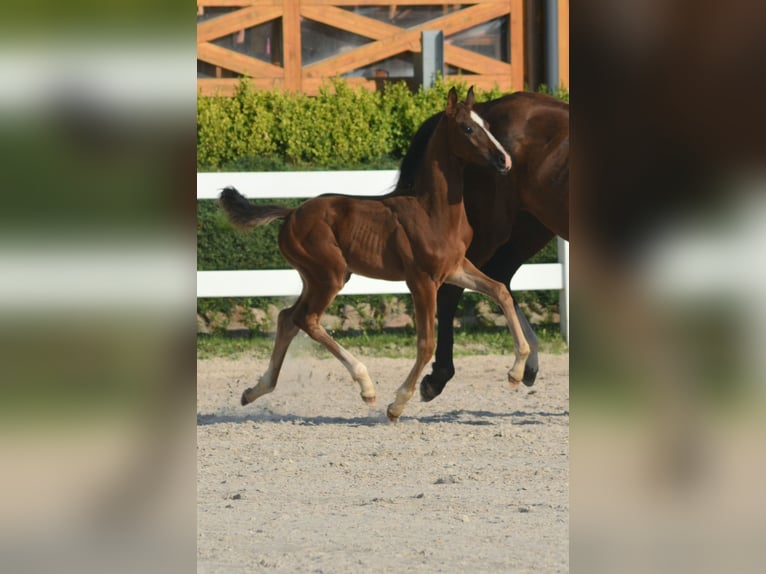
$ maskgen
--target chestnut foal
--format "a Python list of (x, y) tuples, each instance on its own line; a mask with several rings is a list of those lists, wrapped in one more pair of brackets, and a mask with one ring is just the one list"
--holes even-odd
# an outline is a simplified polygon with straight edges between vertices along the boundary
[(219, 200), (231, 223), (240, 228), (249, 228), (280, 219), (285, 221), (279, 233), (279, 248), (284, 257), (302, 275), (303, 290), (296, 303), (279, 314), (275, 344), (268, 368), (256, 385), (244, 391), (240, 402), (244, 405), (274, 390), (287, 348), (300, 328), (323, 345), (343, 363), (360, 387), (363, 400), (370, 405), (375, 405), (376, 391), (365, 366), (334, 340), (320, 324), (320, 317), (353, 273), (386, 280), (405, 280), (411, 292), (416, 315), (417, 355), (415, 364), (386, 411), (390, 420), (397, 421), (415, 391), (419, 375), (433, 354), (437, 289), (445, 282), (489, 295), (503, 310), (515, 343), (515, 361), (507, 376), (514, 387), (519, 385), (530, 350), (515, 312), (512, 297), (504, 285), (485, 276), (464, 256), (473, 236), (463, 204), (463, 174), (466, 163), (493, 166), (498, 172), (505, 173), (511, 168), (510, 156), (490, 133), (487, 125), (473, 110), (474, 96), (471, 88), (464, 103), (459, 103), (454, 88), (449, 93), (445, 114), (434, 131), (427, 146), (424, 166), (417, 177), (412, 196), (382, 196), (365, 198), (336, 195), (326, 195), (314, 198), (293, 209), (276, 206), (255, 206), (231, 186), (223, 190)]

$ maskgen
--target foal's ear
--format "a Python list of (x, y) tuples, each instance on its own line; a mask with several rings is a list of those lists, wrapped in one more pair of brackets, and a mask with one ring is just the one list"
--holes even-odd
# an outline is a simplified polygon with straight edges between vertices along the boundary
[(457, 109), (457, 93), (454, 85), (449, 91), (447, 104), (446, 111), (447, 116), (452, 116), (456, 113)]
[(475, 99), (474, 98), (473, 86), (471, 86), (468, 91), (467, 96), (465, 102), (466, 107), (470, 110), (471, 110), (474, 104)]

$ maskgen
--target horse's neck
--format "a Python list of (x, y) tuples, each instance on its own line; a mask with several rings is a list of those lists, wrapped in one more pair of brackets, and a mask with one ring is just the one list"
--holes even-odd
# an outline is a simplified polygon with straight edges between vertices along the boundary
[(423, 165), (417, 180), (415, 194), (420, 202), (432, 216), (443, 213), (464, 211), (463, 202), (463, 185), (464, 163), (450, 153), (444, 127), (441, 123), (433, 134), (426, 149)]

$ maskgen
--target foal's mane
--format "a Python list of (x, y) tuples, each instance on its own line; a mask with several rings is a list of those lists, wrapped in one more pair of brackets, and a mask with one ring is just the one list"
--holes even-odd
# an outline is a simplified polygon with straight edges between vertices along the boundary
[(440, 112), (427, 119), (419, 128), (411, 140), (409, 148), (400, 165), (399, 176), (395, 188), (389, 195), (412, 195), (417, 176), (423, 164), (423, 159), (430, 139), (445, 112)]

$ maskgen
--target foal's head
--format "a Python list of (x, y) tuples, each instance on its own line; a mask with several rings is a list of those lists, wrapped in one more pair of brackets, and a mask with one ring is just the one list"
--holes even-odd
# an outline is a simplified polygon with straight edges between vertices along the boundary
[(474, 101), (473, 87), (470, 88), (465, 101), (460, 104), (457, 100), (457, 94), (454, 87), (449, 91), (447, 106), (445, 114), (448, 127), (449, 146), (452, 153), (459, 158), (470, 163), (492, 166), (501, 173), (507, 173), (511, 167), (511, 159), (508, 153), (490, 132), (488, 125), (473, 109)]

